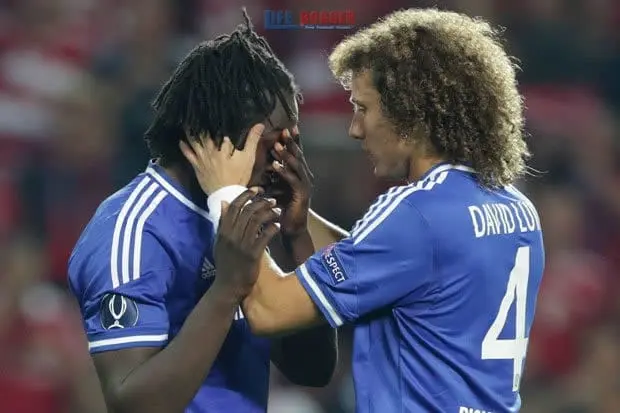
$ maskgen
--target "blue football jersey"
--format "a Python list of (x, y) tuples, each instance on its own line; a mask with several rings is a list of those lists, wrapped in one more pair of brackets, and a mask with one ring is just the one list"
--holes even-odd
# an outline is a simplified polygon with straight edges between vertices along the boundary
[[(214, 227), (206, 210), (206, 198), (203, 205), (195, 205), (183, 188), (170, 179), (158, 165), (150, 164), (146, 171), (102, 203), (83, 232), (74, 249), (69, 262), (69, 285), (79, 303), (91, 353), (116, 350), (134, 347), (163, 347), (175, 337), (189, 314), (213, 282), (215, 275), (213, 260)], [(267, 407), (270, 363), (270, 341), (253, 336), (240, 308), (227, 338), (208, 376), (186, 412), (190, 413), (221, 412), (265, 412)]]
[(527, 346), (544, 265), (544, 251), (539, 217), (532, 203), (512, 186), (492, 191), (481, 187), (470, 168), (442, 163), (435, 167), (416, 183), (392, 188), (380, 196), (354, 228), (349, 237), (317, 253), (295, 271), (298, 278), (330, 324), (335, 327), (348, 323), (354, 324), (353, 365), (357, 412), (439, 412), (444, 413), (497, 412), (517, 412), (520, 408), (519, 385), (523, 372)]

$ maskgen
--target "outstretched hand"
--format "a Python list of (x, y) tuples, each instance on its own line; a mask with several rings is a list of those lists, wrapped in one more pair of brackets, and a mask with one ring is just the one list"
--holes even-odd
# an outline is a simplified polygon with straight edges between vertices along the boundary
[(214, 140), (207, 136), (203, 139), (189, 139), (189, 143), (181, 141), (179, 145), (183, 154), (193, 168), (202, 190), (208, 195), (226, 186), (235, 185), (247, 186), (254, 166), (257, 146), (265, 127), (263, 124), (256, 124), (250, 130), (247, 137), (245, 146), (243, 150), (237, 150), (228, 137), (225, 137), (219, 149)]
[(217, 270), (216, 282), (232, 293), (240, 300), (250, 293), (259, 273), (259, 265), (268, 244), (278, 231), (276, 223), (279, 215), (274, 211), (275, 201), (256, 196), (256, 191), (248, 190), (239, 196), (229, 205), (224, 202), (222, 204), (222, 211), (215, 246), (214, 258)]

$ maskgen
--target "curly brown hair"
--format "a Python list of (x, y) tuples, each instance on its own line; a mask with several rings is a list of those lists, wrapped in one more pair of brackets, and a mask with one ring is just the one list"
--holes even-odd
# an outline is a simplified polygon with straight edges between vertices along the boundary
[(374, 84), (381, 97), (382, 110), (398, 132), (405, 136), (422, 127), (426, 133), (434, 150), (449, 161), (469, 165), (477, 171), (479, 180), (484, 186), (495, 187), (509, 184), (526, 171), (525, 161), (529, 155), (523, 132), (523, 107), (522, 98), (518, 91), (515, 73), (516, 65), (503, 49), (499, 32), (486, 22), (457, 13), (430, 9), (410, 9), (395, 12), (342, 41), (329, 56), (329, 63), (333, 74), (348, 88), (353, 76), (365, 70), (371, 70)]

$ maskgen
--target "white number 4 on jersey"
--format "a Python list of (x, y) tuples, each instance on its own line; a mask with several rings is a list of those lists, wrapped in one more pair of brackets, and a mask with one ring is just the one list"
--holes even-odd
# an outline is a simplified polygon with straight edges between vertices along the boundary
[[(520, 383), (527, 349), (528, 339), (525, 335), (526, 323), (526, 308), (530, 262), (530, 247), (520, 247), (517, 252), (514, 266), (510, 274), (506, 292), (501, 302), (497, 316), (482, 341), (481, 356), (482, 360), (513, 360), (513, 380), (512, 391), (518, 391)], [(516, 299), (516, 306), (515, 339), (499, 339), (499, 335), (503, 330), (507, 320), (509, 310)]]

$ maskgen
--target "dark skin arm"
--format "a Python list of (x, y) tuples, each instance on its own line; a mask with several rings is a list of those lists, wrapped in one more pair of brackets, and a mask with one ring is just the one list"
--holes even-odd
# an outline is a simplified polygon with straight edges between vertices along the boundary
[[(325, 243), (332, 235), (334, 229), (320, 224), (315, 217), (308, 218), (312, 176), (298, 143), (299, 139), (295, 129), (293, 139), (288, 132), (284, 130), (281, 141), (274, 146), (273, 157), (287, 167), (281, 169), (280, 164), (274, 164), (274, 169), (288, 186), (289, 194), (284, 198), (288, 201), (282, 206), (281, 227), (281, 247), (284, 267), (291, 270), (301, 264), (315, 252), (314, 240), (317, 236), (319, 243)], [(320, 387), (327, 385), (334, 373), (338, 358), (336, 330), (327, 325), (324, 325), (272, 340), (272, 348), (271, 359), (288, 380), (297, 385)], [(315, 238), (308, 230), (311, 226), (314, 230)]]
[[(328, 324), (286, 336), (272, 339), (271, 360), (285, 376), (289, 381), (297, 385), (316, 387), (321, 387), (327, 385), (333, 375), (337, 362), (337, 337), (334, 329), (333, 330)], [(287, 259), (275, 260), (283, 264), (282, 268), (292, 270), (298, 266), (290, 258), (296, 255), (299, 257), (314, 253), (314, 246), (308, 232), (304, 232), (303, 236), (293, 239), (286, 237), (280, 240), (279, 245), (270, 248), (273, 254)]]
[[(238, 303), (234, 296), (226, 292), (220, 292), (213, 288), (206, 293), (187, 319), (182, 330), (164, 349), (154, 348), (134, 348), (95, 354), (93, 358), (103, 390), (107, 405), (111, 413), (182, 412), (193, 398), (209, 371), (229, 330)], [(195, 343), (203, 343), (199, 347)]]
[[(111, 413), (182, 413), (193, 398), (209, 372), (233, 321), (234, 314), (242, 299), (252, 288), (254, 281), (239, 271), (258, 272), (257, 261), (268, 243), (278, 230), (272, 222), (276, 217), (271, 204), (264, 200), (258, 200), (246, 207), (241, 208), (256, 195), (253, 191), (247, 191), (232, 203), (222, 215), (215, 251), (215, 259), (218, 264), (218, 273), (222, 272), (188, 317), (178, 335), (164, 348), (136, 348), (95, 354), (93, 358), (102, 386), (107, 405)], [(258, 236), (260, 226), (264, 228)]]

